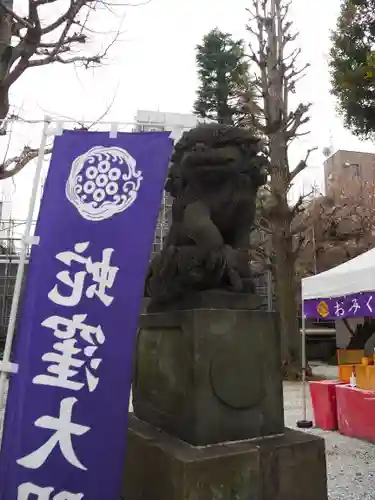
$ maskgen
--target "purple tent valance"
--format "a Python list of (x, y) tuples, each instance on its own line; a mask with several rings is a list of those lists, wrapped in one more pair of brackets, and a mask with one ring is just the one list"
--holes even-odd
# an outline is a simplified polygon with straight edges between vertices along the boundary
[(336, 320), (341, 319), (355, 317), (362, 317), (375, 316), (375, 292), (363, 292), (339, 297), (304, 300), (304, 316), (312, 318), (319, 318)]

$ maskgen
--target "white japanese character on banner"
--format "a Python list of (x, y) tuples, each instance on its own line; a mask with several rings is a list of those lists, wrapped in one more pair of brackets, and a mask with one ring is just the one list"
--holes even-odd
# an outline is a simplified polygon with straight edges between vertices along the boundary
[(57, 284), (49, 293), (48, 296), (51, 301), (59, 305), (72, 307), (77, 305), (80, 301), (84, 292), (84, 288), (87, 275), (91, 275), (91, 278), (94, 283), (86, 288), (86, 297), (91, 298), (96, 296), (102, 301), (105, 306), (109, 306), (115, 298), (107, 294), (107, 289), (111, 289), (114, 283), (119, 268), (110, 265), (111, 256), (114, 251), (112, 248), (103, 249), (101, 262), (93, 262), (91, 257), (85, 257), (82, 255), (89, 247), (89, 242), (82, 243), (77, 243), (74, 248), (75, 252), (70, 251), (62, 252), (56, 255), (56, 258), (65, 264), (70, 267), (73, 262), (84, 265), (86, 270), (76, 272), (72, 278), (71, 273), (67, 270), (59, 272), (56, 277), (62, 283), (71, 289), (70, 295), (62, 295)]
[(357, 311), (361, 309), (361, 307), (358, 302), (357, 298), (353, 298), (351, 302), (352, 302), (352, 304), (348, 311), (349, 312), (353, 312), (351, 313), (357, 314)]
[(78, 331), (81, 338), (89, 344), (83, 350), (83, 354), (90, 359), (89, 366), (85, 366), (86, 379), (90, 393), (95, 390), (100, 379), (94, 375), (91, 370), (97, 370), (102, 360), (101, 358), (92, 358), (99, 346), (103, 344), (105, 340), (104, 334), (100, 326), (94, 327), (84, 323), (87, 317), (86, 313), (81, 315), (73, 315), (73, 319), (68, 319), (58, 316), (52, 316), (43, 321), (42, 326), (53, 329), (55, 337), (62, 339), (62, 342), (57, 342), (53, 344), (54, 352), (47, 352), (42, 356), (42, 360), (50, 363), (47, 369), (48, 374), (41, 374), (34, 377), (33, 383), (38, 384), (64, 388), (72, 390), (79, 390), (84, 387), (84, 383), (72, 379), (79, 373), (79, 369), (85, 364), (86, 360), (75, 357), (82, 352), (82, 349), (76, 347), (77, 340), (75, 337)]
[(84, 496), (82, 493), (75, 494), (65, 491), (55, 494), (52, 498), (51, 496), (54, 491), (54, 487), (46, 487), (42, 488), (30, 482), (21, 484), (18, 488), (17, 500), (82, 500)]
[(341, 303), (337, 301), (334, 307), (334, 312), (335, 316), (343, 316), (345, 313), (345, 311), (343, 307), (342, 308), (342, 303)]
[(17, 460), (17, 464), (30, 469), (38, 469), (44, 464), (56, 446), (58, 445), (63, 456), (72, 466), (82, 470), (88, 470), (78, 459), (73, 448), (72, 440), (72, 436), (81, 436), (89, 431), (90, 427), (84, 426), (79, 424), (71, 423), (73, 407), (77, 400), (76, 398), (66, 398), (61, 401), (60, 408), (60, 414), (58, 418), (50, 416), (45, 416), (41, 417), (35, 421), (35, 426), (45, 429), (55, 431), (49, 440), (39, 448), (28, 455)]
[(370, 312), (374, 312), (373, 311), (371, 304), (373, 298), (372, 294), (367, 301), (366, 304), (366, 305)]

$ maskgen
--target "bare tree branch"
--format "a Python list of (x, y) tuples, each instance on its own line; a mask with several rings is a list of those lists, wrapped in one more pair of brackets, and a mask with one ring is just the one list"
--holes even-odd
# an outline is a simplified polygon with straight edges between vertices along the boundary
[(306, 116), (312, 104), (311, 103), (305, 104), (301, 103), (294, 112), (290, 113), (287, 120), (285, 129), (286, 133), (286, 138), (289, 139), (293, 137), (301, 126), (309, 121), (309, 116)]
[(54, 3), (55, 3), (59, 0), (35, 0), (36, 5), (38, 6)]
[(61, 64), (70, 64), (75, 63), (82, 62), (86, 68), (90, 66), (90, 64), (95, 64), (99, 65), (101, 61), (100, 55), (88, 57), (82, 56), (74, 56), (70, 58), (63, 58), (59, 55), (56, 55), (52, 57), (49, 56), (43, 59), (35, 60), (29, 63), (29, 67), (37, 67), (47, 65), (52, 63), (57, 62)]
[(295, 61), (286, 69), (290, 69), (290, 70), (289, 74), (286, 70), (285, 75), (285, 77), (291, 87), (293, 87), (298, 80), (306, 74), (306, 69), (308, 69), (311, 65), (309, 62), (304, 65), (299, 69), (298, 70), (294, 68)]
[[(39, 150), (38, 148), (31, 148), (26, 145), (20, 155), (11, 158), (5, 161), (0, 167), (0, 180), (3, 180), (12, 177), (18, 173), (30, 162), (38, 156)], [(45, 149), (45, 155), (52, 153), (52, 148), (50, 147)]]
[(291, 211), (292, 217), (293, 217), (299, 213), (302, 213), (304, 210), (304, 206), (303, 208), (304, 202), (306, 197), (304, 195), (300, 195), (296, 203), (292, 206)]
[[(30, 163), (34, 159), (38, 156), (39, 148), (32, 148), (26, 145), (19, 156), (15, 156), (4, 161), (0, 166), (0, 181), (12, 177), (18, 173)], [(89, 130), (101, 121), (110, 111), (115, 101), (119, 85), (118, 83), (111, 100), (104, 111), (94, 122), (89, 125), (81, 124), (77, 122), (79, 126), (78, 129), (85, 130)], [(45, 155), (52, 153), (52, 147), (47, 147), (45, 151)], [(22, 121), (27, 121), (18, 116), (10, 117)]]
[(302, 233), (299, 233), (297, 238), (294, 239), (294, 243), (293, 256), (295, 260), (296, 260), (301, 251), (301, 250), (305, 244), (306, 244), (307, 240), (306, 236)]
[(83, 63), (84, 67), (87, 68), (91, 65), (100, 65), (105, 57), (106, 57), (110, 49), (117, 40), (121, 32), (117, 32), (116, 36), (110, 43), (102, 53), (90, 56), (75, 56), (67, 58), (61, 57), (61, 54), (65, 52), (70, 50), (68, 47), (65, 51), (63, 47), (60, 47), (59, 51), (56, 55), (55, 51), (49, 54), (45, 58), (32, 61), (29, 63), (29, 67), (34, 67), (46, 65), (56, 62), (63, 64), (70, 64), (79, 62)]
[[(66, 37), (63, 42), (63, 46), (69, 46), (69, 50), (70, 48), (70, 44), (75, 43), (73, 42), (80, 43), (85, 43), (88, 37), (84, 34), (76, 34), (69, 37)], [(40, 48), (55, 48), (56, 46), (56, 42), (41, 42), (39, 45)]]
[(18, 61), (14, 69), (10, 69), (8, 74), (1, 83), (2, 87), (7, 89), (21, 76), (28, 66), (30, 58), (36, 53), (38, 46), (41, 41), (42, 30), (36, 4), (31, 0), (29, 0), (29, 21), (32, 25), (32, 27), (28, 28), (25, 36), (18, 46), (14, 48), (9, 62), (12, 64), (17, 61)]
[(70, 0), (70, 5), (66, 12), (59, 17), (51, 24), (43, 28), (42, 33), (44, 35), (50, 33), (54, 31), (66, 22), (71, 20), (73, 21), (76, 16), (81, 8), (85, 5), (89, 5), (95, 1), (93, 0)]
[[(119, 38), (120, 30), (114, 32), (114, 39), (102, 53), (90, 54), (85, 53), (79, 54), (73, 50), (86, 44), (91, 31), (87, 23), (94, 11), (109, 7), (104, 0), (69, 0), (66, 9), (53, 22), (45, 23), (49, 16), (45, 14), (50, 4), (64, 5), (63, 0), (28, 0), (28, 15), (24, 18), (13, 11), (13, 0), (0, 0), (0, 121), (5, 118), (9, 110), (9, 89), (23, 74), (28, 68), (44, 66), (53, 63), (69, 64), (80, 63), (85, 67), (101, 64), (108, 51)], [(112, 4), (122, 8), (122, 21), (124, 17), (123, 4)], [(109, 9), (112, 14), (114, 9)], [(106, 31), (104, 35), (109, 36)]]
[(297, 165), (294, 170), (290, 172), (289, 176), (290, 180), (290, 182), (301, 172), (307, 167), (307, 162), (309, 157), (312, 152), (318, 149), (318, 147), (314, 147), (307, 150), (305, 157), (305, 158), (300, 161)]
[(28, 28), (32, 28), (32, 25), (25, 19), (19, 16), (10, 8), (5, 4), (3, 0), (0, 0), (0, 12), (2, 10), (9, 15), (24, 27)]

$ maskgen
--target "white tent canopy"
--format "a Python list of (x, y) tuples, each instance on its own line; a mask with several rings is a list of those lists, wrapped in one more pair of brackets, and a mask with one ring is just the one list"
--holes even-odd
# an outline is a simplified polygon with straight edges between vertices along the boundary
[(348, 261), (329, 270), (313, 276), (302, 279), (302, 301), (312, 299), (337, 297), (362, 292), (375, 291), (375, 248), (374, 248)]

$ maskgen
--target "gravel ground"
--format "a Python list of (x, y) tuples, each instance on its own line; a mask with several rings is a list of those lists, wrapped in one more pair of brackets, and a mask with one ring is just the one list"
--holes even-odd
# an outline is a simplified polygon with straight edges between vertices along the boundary
[(316, 376), (322, 377), (327, 379), (332, 380), (336, 379), (338, 376), (338, 367), (333, 365), (328, 365), (324, 363), (317, 361), (313, 361), (308, 364), (312, 367), (313, 373)]
[[(329, 499), (334, 500), (375, 500), (375, 445), (355, 439), (343, 436), (336, 432), (328, 432), (316, 429), (306, 431), (324, 438), (326, 445)], [(301, 384), (290, 382), (284, 384), (284, 400), (286, 425), (291, 428), (296, 428), (296, 421), (302, 418), (302, 397)], [(309, 399), (308, 410), (308, 418), (312, 420), (312, 411)]]
[[(375, 500), (375, 445), (358, 440), (342, 436), (337, 432), (326, 432), (315, 428), (307, 432), (323, 437), (326, 443), (328, 479), (329, 500)], [(285, 424), (291, 428), (296, 428), (296, 421), (302, 418), (302, 395), (301, 384), (287, 381), (284, 385)], [(308, 418), (312, 418), (311, 404), (309, 399), (308, 404)], [(3, 417), (3, 409), (0, 409), (0, 431)]]

